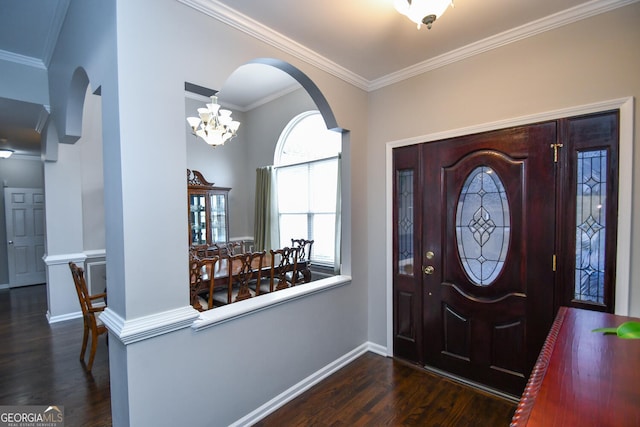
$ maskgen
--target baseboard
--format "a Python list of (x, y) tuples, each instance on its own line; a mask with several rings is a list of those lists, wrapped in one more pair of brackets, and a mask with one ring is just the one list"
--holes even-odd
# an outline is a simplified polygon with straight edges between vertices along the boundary
[(240, 426), (253, 425), (268, 415), (275, 411), (315, 385), (322, 381), (335, 372), (344, 367), (362, 355), (370, 351), (379, 354), (386, 356), (386, 348), (370, 342), (366, 342), (301, 381), (242, 418), (231, 424), (231, 426)]
[(67, 313), (62, 315), (55, 316), (51, 316), (49, 311), (47, 311), (46, 316), (49, 324), (80, 318), (82, 318), (82, 312), (80, 311), (71, 313)]
[(0, 290), (9, 289), (10, 289), (10, 285), (8, 284), (0, 284)]

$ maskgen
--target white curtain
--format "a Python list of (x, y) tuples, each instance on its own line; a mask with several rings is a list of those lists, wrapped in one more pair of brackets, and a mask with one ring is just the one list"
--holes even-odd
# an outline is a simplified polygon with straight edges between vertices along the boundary
[(279, 248), (279, 233), (277, 203), (277, 190), (275, 169), (271, 166), (256, 168), (255, 218), (254, 225), (254, 243), (256, 251), (274, 249)]

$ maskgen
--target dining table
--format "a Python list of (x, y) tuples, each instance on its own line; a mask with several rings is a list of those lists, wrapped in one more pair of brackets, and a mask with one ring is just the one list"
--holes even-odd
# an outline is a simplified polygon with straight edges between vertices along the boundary
[[(233, 264), (233, 270), (229, 271), (230, 260), (229, 257), (223, 256), (218, 259), (214, 266), (213, 279), (213, 288), (211, 289), (209, 273), (204, 271), (201, 280), (195, 291), (196, 294), (201, 295), (208, 294), (210, 290), (222, 289), (226, 289), (229, 284), (229, 276), (238, 274), (242, 267), (242, 263), (237, 263)], [(268, 251), (263, 258), (262, 262), (261, 271), (262, 277), (269, 277), (270, 273), (272, 257)], [(303, 271), (307, 269), (310, 261), (306, 260), (297, 263), (297, 271)], [(260, 262), (259, 258), (254, 258), (252, 262), (252, 266), (256, 271), (260, 266)]]

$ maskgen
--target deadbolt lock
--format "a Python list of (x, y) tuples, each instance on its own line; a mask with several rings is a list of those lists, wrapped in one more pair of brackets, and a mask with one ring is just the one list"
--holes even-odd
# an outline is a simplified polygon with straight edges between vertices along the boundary
[(429, 265), (427, 266), (423, 266), (423, 273), (429, 275), (433, 274), (435, 270), (433, 266)]
[(425, 254), (426, 259), (433, 259), (435, 254), (433, 253), (435, 252), (429, 251)]

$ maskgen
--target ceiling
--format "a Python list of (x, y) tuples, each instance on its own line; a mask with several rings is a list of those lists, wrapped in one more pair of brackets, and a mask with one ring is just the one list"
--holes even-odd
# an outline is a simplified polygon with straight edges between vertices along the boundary
[[(455, 0), (455, 8), (450, 8), (433, 25), (432, 29), (416, 29), (416, 25), (395, 11), (392, 0), (328, 0), (316, 1), (282, 0), (259, 1), (251, 0), (176, 0), (262, 39), (365, 90), (372, 90), (466, 56), (511, 42), (533, 34), (628, 4), (639, 0)], [(0, 59), (47, 69), (70, 0), (21, 0), (3, 3), (0, 15)], [(0, 98), (0, 148), (10, 146), (19, 154), (39, 155), (40, 147), (36, 146), (44, 115), (42, 106)], [(246, 110), (259, 101), (254, 97), (258, 89), (251, 86), (251, 81), (265, 87), (258, 79), (247, 79), (252, 67), (246, 67), (243, 78), (234, 76), (237, 85), (230, 80), (220, 89), (227, 103)], [(277, 74), (271, 80), (276, 92), (286, 91), (293, 83), (289, 80), (277, 84)]]

